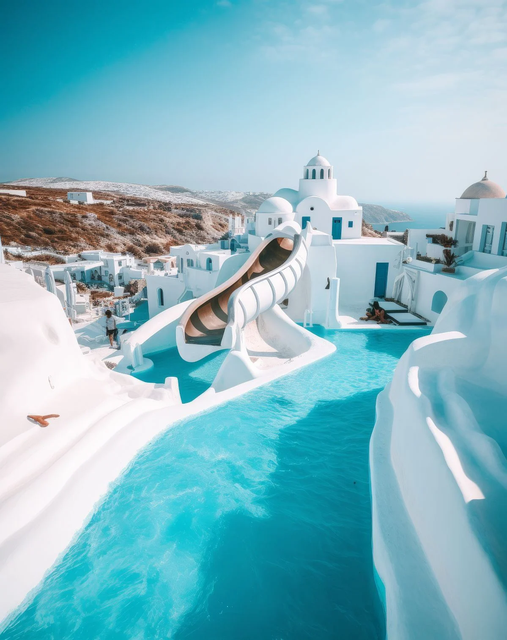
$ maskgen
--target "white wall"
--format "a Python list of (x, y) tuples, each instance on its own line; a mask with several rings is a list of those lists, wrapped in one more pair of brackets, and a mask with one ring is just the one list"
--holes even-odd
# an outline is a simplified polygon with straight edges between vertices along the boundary
[[(163, 311), (177, 304), (180, 297), (183, 293), (185, 289), (185, 283), (177, 277), (160, 275), (146, 275), (147, 288), (147, 292), (149, 316), (151, 318)], [(162, 289), (164, 305), (162, 307), (159, 303), (159, 289)]]
[(337, 266), (336, 275), (340, 280), (340, 295), (339, 302), (341, 314), (344, 309), (364, 304), (365, 308), (374, 294), (376, 271), (376, 263), (381, 262), (389, 262), (387, 289), (387, 297), (391, 297), (394, 280), (400, 272), (400, 267), (395, 268), (395, 263), (401, 263), (399, 256), (405, 246), (395, 242), (387, 244), (384, 239), (379, 239), (379, 243), (369, 243), (365, 244), (341, 242), (339, 241), (334, 243), (336, 254)]
[(502, 249), (503, 239), (501, 236), (502, 223), (507, 222), (507, 199), (480, 199), (479, 204), (473, 247), (474, 251), (479, 251), (483, 225), (491, 225), (495, 227), (491, 254), (500, 254)]
[(294, 220), (294, 213), (283, 213), (279, 212), (271, 213), (257, 212), (255, 219), (255, 232), (257, 236), (264, 237), (273, 232), (276, 227), (288, 221)]
[[(413, 311), (427, 319), (434, 324), (440, 315), (431, 310), (433, 299), (435, 295), (438, 291), (443, 291), (448, 299), (460, 285), (464, 281), (455, 275), (445, 275), (441, 273), (417, 270), (418, 276), (418, 280), (416, 290), (415, 306)], [(402, 302), (407, 303), (407, 297), (408, 291), (405, 284), (404, 286)]]
[(18, 190), (0, 189), (0, 194), (3, 194), (17, 196), (26, 197), (26, 190)]
[(329, 302), (330, 290), (326, 288), (328, 283), (336, 274), (337, 265), (335, 248), (328, 234), (318, 233), (312, 233), (309, 237), (310, 243), (306, 267), (300, 280), (289, 297), (289, 303), (285, 313), (296, 322), (304, 322), (304, 314), (307, 309), (312, 311), (312, 324), (326, 325), (326, 321)]
[(426, 249), (428, 242), (427, 234), (441, 234), (446, 232), (442, 229), (408, 229), (408, 247), (412, 248), (409, 253), (411, 257), (416, 258), (417, 254), (426, 255)]
[[(326, 201), (318, 197), (307, 197), (299, 203), (296, 209), (295, 221), (303, 228), (302, 217), (310, 217), (310, 223), (313, 228), (328, 234), (332, 236), (332, 218), (342, 218), (341, 233), (341, 239), (357, 238), (361, 237), (362, 227), (362, 208), (343, 210), (332, 210)], [(352, 222), (353, 227), (349, 227), (349, 222)]]
[(90, 192), (68, 192), (67, 196), (68, 200), (86, 203), (93, 203), (93, 194)]

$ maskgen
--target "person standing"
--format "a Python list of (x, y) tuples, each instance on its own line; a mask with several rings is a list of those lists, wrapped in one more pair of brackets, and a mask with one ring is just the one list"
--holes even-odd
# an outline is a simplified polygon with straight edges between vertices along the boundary
[(113, 347), (113, 340), (117, 339), (118, 332), (115, 318), (113, 316), (110, 310), (107, 310), (105, 314), (106, 316), (106, 334), (109, 339), (111, 347)]

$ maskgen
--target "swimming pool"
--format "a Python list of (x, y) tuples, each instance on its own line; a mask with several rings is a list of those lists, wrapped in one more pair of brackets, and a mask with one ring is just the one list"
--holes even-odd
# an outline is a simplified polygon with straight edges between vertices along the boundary
[(4, 630), (0, 638), (61, 638), (86, 639), (153, 638), (237, 640), (242, 639), (371, 639), (385, 636), (384, 616), (375, 587), (371, 554), (371, 527), (368, 470), (368, 443), (374, 421), (376, 393), (389, 381), (399, 356), (422, 331), (317, 332), (337, 345), (333, 355), (203, 415), (180, 422), (144, 450), (117, 483), (74, 544), (44, 582), (27, 606)]

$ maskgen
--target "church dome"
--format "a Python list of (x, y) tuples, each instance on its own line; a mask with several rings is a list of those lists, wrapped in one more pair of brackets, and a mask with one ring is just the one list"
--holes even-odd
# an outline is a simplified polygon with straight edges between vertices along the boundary
[(320, 151), (318, 154), (311, 159), (307, 164), (306, 166), (316, 166), (329, 167), (331, 166), (327, 159), (320, 155)]
[(338, 195), (334, 201), (333, 200), (332, 206), (333, 210), (355, 210), (360, 208), (355, 198), (351, 196)]
[(282, 188), (277, 191), (274, 195), (274, 197), (278, 197), (287, 200), (294, 208), (299, 201), (299, 192), (293, 189), (289, 188)]
[(466, 189), (461, 196), (461, 199), (470, 199), (493, 198), (505, 198), (507, 193), (497, 184), (489, 180), (487, 176), (487, 170), (482, 180), (473, 184)]
[(292, 213), (293, 211), (291, 204), (285, 199), (281, 197), (270, 197), (261, 204), (258, 210), (258, 213), (267, 213), (272, 214), (279, 213), (283, 214)]

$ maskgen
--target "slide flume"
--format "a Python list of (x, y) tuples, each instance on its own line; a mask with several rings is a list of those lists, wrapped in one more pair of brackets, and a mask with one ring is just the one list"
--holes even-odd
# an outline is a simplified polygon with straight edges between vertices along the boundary
[(185, 360), (197, 360), (219, 349), (232, 348), (238, 332), (262, 313), (285, 299), (293, 289), (301, 276), (306, 263), (307, 253), (306, 243), (301, 235), (296, 234), (292, 237), (281, 231), (275, 233), (264, 241), (235, 275), (227, 281), (209, 293), (201, 297), (188, 307), (181, 319), (178, 329), (178, 346), (180, 354)]

